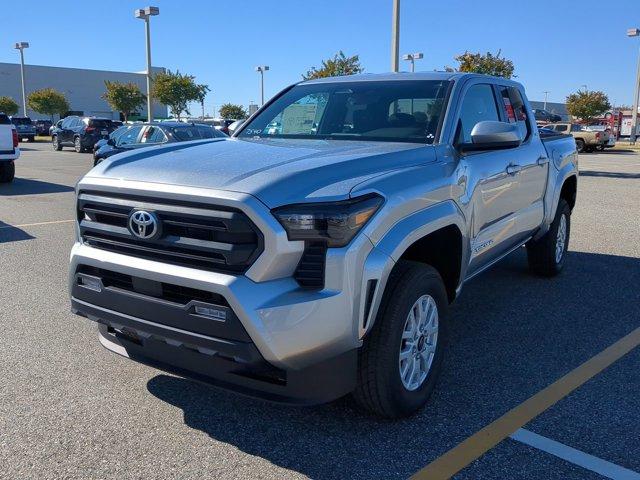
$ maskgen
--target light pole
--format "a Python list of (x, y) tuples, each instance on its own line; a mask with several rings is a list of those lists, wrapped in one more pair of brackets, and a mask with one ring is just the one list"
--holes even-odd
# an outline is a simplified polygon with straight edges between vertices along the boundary
[(27, 114), (27, 105), (25, 84), (24, 65), (24, 54), (23, 52), (25, 48), (29, 48), (29, 42), (16, 42), (14, 48), (20, 51), (21, 67), (21, 86), (22, 92), (23, 114), (26, 118)]
[(544, 100), (544, 104), (543, 109), (546, 110), (547, 108), (547, 103), (549, 91), (545, 91), (543, 92), (545, 95)]
[(399, 38), (400, 16), (400, 0), (393, 0), (392, 21), (392, 28), (391, 51), (391, 68), (392, 72), (399, 72)]
[(151, 50), (150, 27), (150, 17), (153, 16), (159, 15), (159, 7), (149, 6), (142, 9), (136, 9), (134, 13), (135, 17), (145, 20), (146, 41), (147, 71), (146, 77), (147, 89), (147, 121), (150, 122), (153, 120), (152, 107), (151, 80)]
[[(632, 116), (632, 121), (630, 137), (630, 144), (635, 144), (637, 134), (637, 130), (638, 104), (640, 93), (640, 55), (639, 53), (637, 68), (635, 85), (634, 86), (634, 96)], [(627, 30), (627, 37), (636, 37), (640, 36), (640, 29), (636, 28), (631, 28)]]
[(582, 84), (581, 87), (583, 87), (584, 91), (587, 92), (588, 92), (588, 88), (586, 84)]
[(264, 73), (269, 70), (269, 66), (265, 65), (261, 66), (259, 66), (255, 67), (255, 71), (260, 73), (261, 77), (261, 106), (265, 105), (264, 104)]
[(403, 55), (403, 60), (410, 61), (411, 63), (411, 73), (415, 72), (415, 61), (421, 59), (423, 59), (423, 53), (414, 53), (410, 54), (407, 54)]

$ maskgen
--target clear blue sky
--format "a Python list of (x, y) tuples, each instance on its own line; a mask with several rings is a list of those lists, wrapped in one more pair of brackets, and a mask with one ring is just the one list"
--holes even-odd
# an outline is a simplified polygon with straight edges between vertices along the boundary
[[(298, 81), (303, 72), (342, 49), (347, 55), (358, 54), (366, 72), (384, 72), (390, 69), (391, 0), (280, 0), (267, 2), (255, 0), (216, 1), (152, 0), (162, 11), (152, 22), (153, 64), (195, 75), (199, 83), (207, 83), (213, 91), (206, 100), (207, 110), (227, 101), (244, 104), (259, 100), (259, 78), (253, 67), (264, 63), (271, 67), (265, 78), (266, 97), (271, 96), (286, 85)], [(566, 95), (586, 84), (590, 90), (605, 90), (612, 102), (630, 104), (640, 39), (628, 39), (625, 34), (627, 27), (640, 26), (640, 3), (636, 0), (620, 0), (608, 3), (601, 0), (510, 1), (476, 0), (401, 0), (401, 53), (424, 52), (425, 59), (417, 63), (417, 70), (443, 69), (446, 65), (455, 66), (454, 56), (465, 51), (498, 51), (514, 61), (517, 78), (526, 86), (530, 100), (542, 99), (544, 90), (550, 91), (549, 101), (563, 101)], [(147, 5), (146, 1), (103, 1), (85, 2), (58, 0), (54, 7), (35, 4), (27, 11), (22, 8), (3, 8), (0, 61), (18, 62), (18, 53), (11, 47), (15, 41), (28, 41), (32, 45), (26, 52), (26, 63), (111, 70), (140, 71), (145, 69), (145, 51), (143, 22), (134, 18), (133, 9)], [(405, 61), (401, 69), (409, 69)]]

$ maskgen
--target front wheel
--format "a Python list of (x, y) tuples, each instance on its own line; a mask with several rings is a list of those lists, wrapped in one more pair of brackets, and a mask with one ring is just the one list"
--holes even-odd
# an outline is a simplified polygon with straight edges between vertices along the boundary
[(576, 144), (576, 148), (578, 153), (583, 153), (585, 150), (585, 144), (583, 140), (579, 139), (578, 138), (575, 142)]
[(559, 202), (554, 220), (551, 225), (549, 231), (539, 239), (535, 241), (529, 241), (527, 244), (527, 253), (529, 266), (532, 272), (542, 276), (556, 276), (563, 268), (569, 241), (570, 233), (570, 220), (571, 210), (568, 203), (562, 198)]
[(82, 153), (83, 151), (83, 150), (80, 137), (75, 137), (74, 142), (74, 148), (77, 153)]
[(0, 183), (8, 183), (12, 182), (15, 177), (15, 163), (12, 161), (8, 162), (0, 163)]
[(54, 151), (61, 151), (62, 149), (62, 145), (61, 145), (57, 136), (58, 135), (54, 135), (52, 138), (52, 147)]
[(389, 418), (397, 418), (413, 414), (426, 404), (433, 390), (440, 371), (447, 335), (446, 327), (448, 304), (445, 288), (439, 273), (431, 266), (401, 260), (395, 268), (389, 279), (375, 323), (365, 340), (359, 355), (357, 387), (353, 395), (359, 405), (375, 414)]

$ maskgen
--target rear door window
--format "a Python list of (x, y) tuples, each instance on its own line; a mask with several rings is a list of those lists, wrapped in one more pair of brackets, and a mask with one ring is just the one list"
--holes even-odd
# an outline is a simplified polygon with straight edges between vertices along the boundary
[(138, 126), (134, 126), (130, 128), (123, 134), (119, 138), (117, 142), (117, 146), (122, 146), (131, 145), (136, 143), (139, 135), (143, 127), (142, 124)]
[(148, 126), (144, 132), (140, 141), (141, 143), (148, 144), (155, 144), (162, 143), (168, 141), (164, 133), (161, 128), (154, 126)]
[[(515, 87), (508, 87), (504, 86), (500, 88), (503, 105), (506, 115), (507, 121), (510, 123), (517, 123), (523, 141), (527, 140), (531, 132), (527, 111), (520, 91)], [(546, 111), (540, 110), (537, 112), (544, 112), (545, 115), (548, 115)]]
[(568, 130), (568, 125), (555, 125), (555, 130), (559, 132), (567, 132)]

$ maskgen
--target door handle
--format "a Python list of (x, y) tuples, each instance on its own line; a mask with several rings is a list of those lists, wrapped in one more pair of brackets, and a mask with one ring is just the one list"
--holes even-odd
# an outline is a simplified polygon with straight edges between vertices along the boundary
[(514, 175), (518, 173), (522, 170), (522, 167), (518, 165), (512, 165), (514, 164), (507, 166), (506, 171), (509, 175)]
[(537, 161), (537, 165), (542, 166), (543, 166), (549, 163), (549, 159), (548, 157), (540, 156)]

